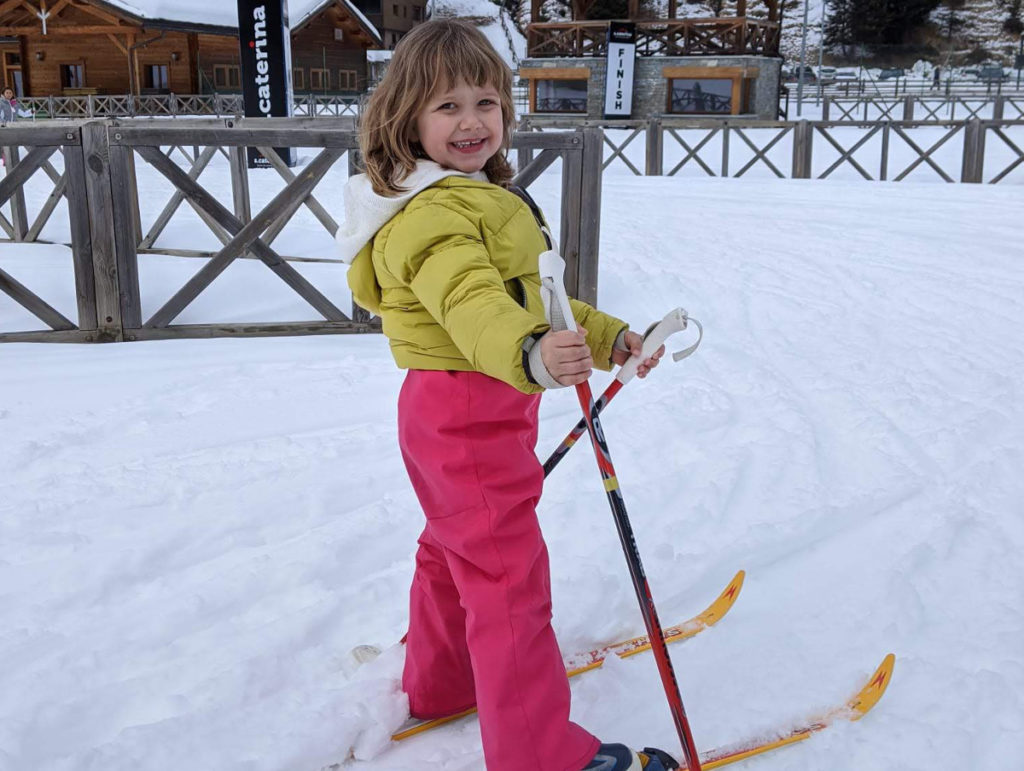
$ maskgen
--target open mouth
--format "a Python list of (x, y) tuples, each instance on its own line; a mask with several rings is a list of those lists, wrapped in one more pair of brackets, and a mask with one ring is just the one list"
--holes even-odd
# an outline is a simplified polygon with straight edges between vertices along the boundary
[(451, 146), (460, 152), (469, 154), (479, 151), (484, 145), (486, 141), (485, 137), (480, 139), (469, 140), (449, 143)]

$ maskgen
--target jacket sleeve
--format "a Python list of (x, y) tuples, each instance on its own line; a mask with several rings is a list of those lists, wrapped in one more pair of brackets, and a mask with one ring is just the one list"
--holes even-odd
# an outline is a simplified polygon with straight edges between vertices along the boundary
[(384, 261), (389, 271), (407, 285), (426, 310), (442, 328), (474, 369), (504, 382), (526, 393), (536, 393), (544, 389), (528, 380), (523, 364), (522, 344), (527, 337), (547, 330), (549, 325), (523, 308), (509, 295), (499, 272), (492, 264), (478, 226), (463, 213), (441, 203), (432, 203), (404, 213), (391, 232), (385, 248)]
[(590, 347), (595, 368), (605, 371), (609, 371), (613, 365), (611, 361), (612, 350), (616, 339), (621, 331), (628, 329), (628, 324), (624, 321), (600, 311), (586, 303), (575, 299), (570, 299), (570, 303), (574, 317), (578, 324), (587, 330), (587, 343)]

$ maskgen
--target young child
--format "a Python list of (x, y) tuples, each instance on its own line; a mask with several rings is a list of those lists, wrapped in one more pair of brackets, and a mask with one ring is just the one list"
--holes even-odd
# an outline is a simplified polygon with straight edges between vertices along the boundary
[(5, 87), (0, 98), (0, 124), (12, 122), (18, 117), (17, 103), (14, 90), (10, 87)]
[[(337, 236), (355, 301), (380, 317), (397, 366), (408, 369), (398, 403), (399, 443), (408, 472), (426, 518), (416, 558), (403, 682), (413, 717), (428, 719), (478, 707), (486, 767), (491, 771), (663, 771), (665, 759), (654, 750), (639, 754), (621, 745), (604, 744), (569, 720), (570, 689), (552, 626), (548, 556), (535, 511), (542, 490), (543, 470), (534, 453), (540, 392), (585, 381), (594, 367), (607, 370), (641, 351), (642, 339), (623, 322), (574, 300), (573, 312), (584, 332), (550, 332), (541, 303), (537, 256), (548, 248), (531, 206), (506, 187), (513, 173), (505, 157), (514, 126), (510, 71), (478, 29), (464, 22), (437, 19), (416, 27), (398, 44), (387, 73), (363, 113), (360, 141), (366, 172), (349, 179), (345, 196), (346, 219)], [(661, 351), (639, 367), (641, 377), (657, 364)]]

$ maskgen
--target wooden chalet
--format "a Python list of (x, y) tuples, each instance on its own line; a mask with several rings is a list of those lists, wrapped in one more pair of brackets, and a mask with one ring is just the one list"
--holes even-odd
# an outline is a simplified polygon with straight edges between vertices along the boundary
[[(0, 82), (11, 85), (20, 96), (68, 96), (94, 94), (177, 94), (240, 93), (241, 87), (236, 3), (210, 0), (210, 11), (197, 21), (194, 6), (173, 13), (173, 3), (136, 0), (122, 3), (112, 0), (0, 0)], [(366, 50), (383, 46), (379, 32), (351, 0), (291, 0), (292, 81), (297, 93), (347, 94), (364, 91), (368, 77)], [(161, 17), (146, 12), (147, 7), (160, 8)]]
[[(781, 62), (779, 50), (782, 0), (736, 0), (734, 17), (676, 18), (678, 0), (668, 0), (667, 18), (643, 18), (639, 0), (628, 0), (628, 20), (635, 29), (635, 81), (631, 117), (686, 115), (748, 116), (769, 119), (777, 118)], [(572, 21), (530, 23), (527, 29), (527, 57), (520, 65), (519, 76), (529, 83), (529, 113), (538, 115), (551, 114), (599, 118), (604, 111), (610, 21), (587, 19), (596, 0), (572, 0)], [(542, 0), (532, 0), (532, 19), (541, 18)]]
[[(758, 16), (748, 16), (748, 0), (737, 0), (735, 16), (715, 18), (676, 18), (678, 0), (668, 0), (667, 19), (640, 18), (640, 0), (628, 0), (628, 17), (637, 27), (637, 54), (643, 56), (659, 54), (669, 56), (748, 54), (777, 55), (779, 51), (781, 12), (781, 0), (749, 0), (750, 10), (757, 6), (764, 6)], [(605, 55), (609, 22), (589, 20), (587, 16), (596, 0), (572, 0), (572, 21), (532, 23), (527, 28), (527, 54), (530, 58), (576, 56), (601, 56)], [(541, 18), (542, 0), (531, 0), (531, 19)]]

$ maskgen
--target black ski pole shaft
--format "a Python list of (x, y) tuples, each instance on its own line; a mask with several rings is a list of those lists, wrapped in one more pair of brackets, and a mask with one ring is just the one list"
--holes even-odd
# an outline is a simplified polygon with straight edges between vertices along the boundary
[[(663, 632), (614, 468), (589, 384), (585, 381), (576, 386), (577, 395), (584, 415), (606, 493), (626, 559), (630, 574), (683, 752), (684, 760), (689, 771), (701, 771), (700, 762), (684, 707), (678, 683), (664, 638)], [(541, 274), (543, 285), (549, 293), (549, 321), (554, 331), (577, 330), (563, 285), (564, 262), (556, 252), (548, 251), (541, 255)]]

